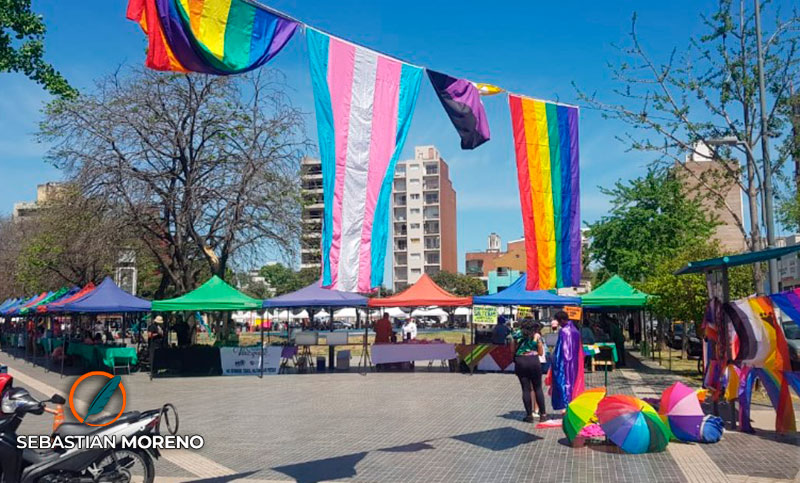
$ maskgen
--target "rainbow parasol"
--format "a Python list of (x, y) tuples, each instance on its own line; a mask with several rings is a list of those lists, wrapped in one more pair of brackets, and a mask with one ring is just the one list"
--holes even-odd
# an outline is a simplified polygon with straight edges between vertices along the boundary
[(600, 387), (587, 390), (571, 401), (567, 408), (562, 421), (562, 429), (571, 443), (578, 434), (590, 421), (595, 415), (599, 402), (605, 397), (606, 393), (605, 388)]
[(599, 402), (596, 414), (600, 425), (609, 439), (626, 452), (636, 454), (663, 451), (666, 447), (670, 438), (670, 431), (657, 412), (647, 403), (637, 398), (626, 395), (612, 395), (604, 398)]

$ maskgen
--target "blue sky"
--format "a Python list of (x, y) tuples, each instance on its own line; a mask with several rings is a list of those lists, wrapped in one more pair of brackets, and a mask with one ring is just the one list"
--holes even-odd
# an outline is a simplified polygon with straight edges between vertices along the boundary
[[(638, 11), (638, 29), (649, 52), (663, 59), (673, 47), (685, 48), (688, 38), (703, 31), (700, 14), (712, 10), (716, 2), (705, 0), (677, 0), (670, 2), (613, 1), (514, 2), (465, 0), (459, 3), (410, 0), (401, 3), (341, 0), (334, 3), (320, 0), (264, 0), (271, 6), (336, 35), (416, 64), (472, 80), (496, 84), (513, 92), (575, 104), (573, 81), (585, 90), (607, 97), (615, 85), (606, 64), (621, 60), (615, 45), (626, 44), (632, 11)], [(464, 251), (485, 248), (487, 233), (498, 232), (505, 241), (522, 236), (522, 231), (509, 114), (505, 95), (485, 99), (493, 140), (473, 151), (461, 151), (457, 135), (425, 78), (402, 159), (411, 155), (414, 145), (435, 144), (448, 162), (458, 198), (458, 230), (459, 270), (463, 270)], [(122, 66), (144, 63), (145, 39), (137, 25), (124, 19), (126, 2), (122, 0), (83, 0), (79, 1), (33, 0), (34, 10), (44, 15), (47, 26), (46, 57), (77, 88), (89, 91), (94, 80)], [(40, 87), (20, 75), (0, 73), (0, 213), (9, 213), (15, 201), (35, 199), (35, 184), (61, 178), (60, 172), (42, 160), (48, 146), (37, 144), (33, 136), (41, 117), (40, 110), (49, 97)], [(605, 214), (609, 203), (597, 188), (641, 174), (651, 159), (640, 153), (630, 153), (613, 137), (625, 131), (624, 125), (602, 119), (597, 111), (581, 109), (581, 190), (582, 219), (590, 222)], [(317, 137), (304, 37), (297, 35), (269, 66), (285, 71), (294, 103), (308, 113), (307, 130), (312, 140)]]

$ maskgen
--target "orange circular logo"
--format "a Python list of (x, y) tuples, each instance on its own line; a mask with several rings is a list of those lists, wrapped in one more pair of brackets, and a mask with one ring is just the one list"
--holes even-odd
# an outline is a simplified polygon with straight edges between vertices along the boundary
[[(102, 424), (94, 424), (85, 421), (89, 414), (85, 417), (81, 417), (76, 411), (74, 401), (74, 396), (77, 388), (82, 382), (90, 377), (97, 376), (101, 376), (109, 379), (109, 381), (94, 398), (89, 408), (90, 413), (95, 414), (92, 410), (96, 402), (100, 402), (104, 405), (96, 411), (99, 413), (116, 390), (116, 387), (109, 386), (115, 379), (120, 377), (103, 371), (92, 371), (79, 377), (72, 386), (70, 391), (68, 400), (71, 412), (78, 422), (91, 426), (100, 427), (109, 425), (116, 421), (122, 414), (125, 408), (126, 402), (126, 392), (121, 380), (118, 384), (122, 397), (122, 404), (119, 413), (111, 420)], [(101, 400), (103, 391), (110, 391), (105, 400)]]

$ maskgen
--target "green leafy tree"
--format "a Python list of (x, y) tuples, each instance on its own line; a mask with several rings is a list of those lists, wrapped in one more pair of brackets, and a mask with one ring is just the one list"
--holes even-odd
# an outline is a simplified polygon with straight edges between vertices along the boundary
[(712, 234), (715, 223), (706, 216), (699, 201), (686, 196), (680, 181), (667, 171), (650, 170), (646, 176), (631, 180), (626, 183), (619, 181), (610, 189), (600, 188), (601, 192), (611, 197), (611, 206), (610, 214), (589, 225), (591, 241), (591, 259), (599, 264), (598, 279), (603, 280), (610, 274), (617, 274), (630, 281), (644, 280), (664, 259), (673, 258), (687, 246), (703, 244)]
[[(655, 296), (649, 305), (655, 315), (676, 320), (699, 323), (702, 319), (708, 300), (708, 293), (704, 274), (675, 275), (676, 271), (690, 262), (724, 255), (717, 242), (709, 242), (687, 245), (672, 257), (662, 258), (653, 271), (644, 282), (634, 283), (640, 290)], [(732, 300), (746, 296), (754, 292), (751, 270), (745, 266), (729, 269), (729, 287)]]
[(266, 279), (267, 283), (274, 291), (276, 296), (295, 291), (307, 286), (320, 279), (319, 269), (307, 268), (296, 271), (279, 263), (263, 266), (260, 270), (260, 275)]
[(60, 97), (71, 98), (77, 96), (77, 91), (69, 85), (65, 78), (49, 64), (43, 60), (44, 50), (44, 37), (46, 30), (42, 17), (31, 10), (31, 0), (0, 0), (0, 72), (20, 72), (41, 85), (52, 94)]
[(482, 295), (486, 293), (486, 289), (483, 283), (480, 279), (462, 274), (442, 271), (432, 277), (433, 281), (445, 290), (455, 295), (462, 296), (469, 296)]

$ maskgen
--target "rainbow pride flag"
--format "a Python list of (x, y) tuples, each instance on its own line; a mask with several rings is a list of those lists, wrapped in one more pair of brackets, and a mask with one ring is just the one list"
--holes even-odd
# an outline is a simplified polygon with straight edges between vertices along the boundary
[(395, 167), (405, 142), (418, 95), (423, 68), (410, 65), (314, 30), (306, 28), (312, 84), (314, 93), (319, 147), (322, 167), (324, 204), (322, 234), (322, 286), (348, 292), (368, 292), (382, 283), (389, 224), (389, 208)]
[(800, 326), (800, 288), (789, 291), (770, 295), (770, 297), (782, 312), (799, 326)]
[(579, 285), (581, 272), (581, 238), (580, 229), (578, 109), (509, 94), (509, 100), (512, 122), (527, 258), (527, 290), (538, 290)]
[(264, 65), (282, 49), (297, 29), (298, 23), (257, 7), (243, 0), (129, 0), (126, 17), (138, 23), (148, 37), (148, 46), (146, 66), (156, 70), (228, 75), (249, 71)]

